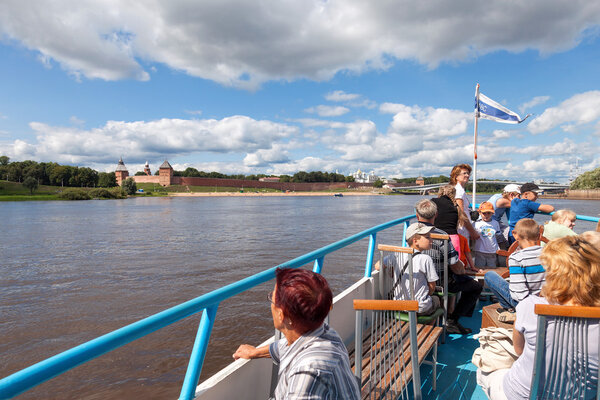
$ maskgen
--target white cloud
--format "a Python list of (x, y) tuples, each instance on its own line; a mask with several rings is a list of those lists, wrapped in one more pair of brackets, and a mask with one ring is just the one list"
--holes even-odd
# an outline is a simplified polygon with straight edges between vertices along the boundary
[(319, 106), (307, 108), (304, 112), (311, 113), (315, 113), (322, 117), (332, 117), (344, 115), (350, 111), (347, 107), (339, 106), (335, 106), (319, 105)]
[(329, 101), (340, 102), (345, 102), (352, 101), (357, 99), (362, 96), (358, 94), (346, 93), (341, 90), (336, 90), (325, 95), (325, 99)]
[(267, 166), (271, 164), (275, 164), (284, 163), (289, 161), (289, 157), (288, 146), (281, 144), (274, 144), (272, 148), (268, 149), (260, 149), (253, 153), (246, 155), (243, 161), (244, 165), (251, 167), (263, 167)]
[(574, 95), (557, 106), (546, 109), (541, 115), (533, 120), (528, 126), (528, 130), (533, 134), (537, 134), (546, 132), (558, 126), (562, 126), (562, 129), (567, 132), (572, 131), (578, 126), (596, 121), (600, 118), (600, 91), (595, 90)]
[(70, 123), (77, 126), (81, 126), (85, 124), (85, 121), (75, 116), (71, 116), (69, 119)]
[(512, 133), (507, 131), (501, 130), (494, 130), (492, 134), (492, 139), (497, 140), (506, 139), (511, 137), (512, 135)]
[(5, 0), (0, 3), (0, 33), (37, 52), (45, 65), (52, 66), (51, 59), (74, 76), (110, 80), (129, 79), (148, 80), (153, 67), (150, 63), (162, 63), (175, 70), (228, 85), (253, 89), (268, 80), (293, 80), (303, 78), (320, 81), (329, 79), (341, 71), (361, 72), (389, 68), (396, 59), (416, 61), (432, 68), (445, 61), (461, 61), (499, 50), (519, 52), (531, 49), (544, 53), (562, 51), (574, 46), (597, 25), (600, 18), (600, 3), (586, 0), (536, 0), (508, 3), (498, 0), (484, 3), (435, 1), (420, 3), (410, 1), (366, 2), (360, 0), (302, 1), (289, 0), (258, 2), (235, 0), (192, 2), (180, 0), (158, 2), (138, 0), (58, 0), (51, 3), (40, 0)]
[[(264, 120), (257, 120), (244, 116), (233, 116), (218, 120), (211, 119), (199, 120), (165, 119), (147, 122), (143, 121), (131, 122), (109, 121), (101, 128), (86, 130), (70, 127), (51, 126), (36, 122), (29, 123), (36, 135), (37, 143), (31, 143), (19, 140), (7, 146), (0, 144), (0, 153), (9, 155), (12, 159), (39, 159), (66, 163), (83, 164), (95, 162), (110, 162), (120, 155), (126, 156), (129, 160), (141, 162), (148, 158), (183, 155), (199, 152), (240, 153), (256, 152), (262, 150), (276, 149), (275, 142), (289, 137), (297, 133), (296, 127)], [(269, 153), (259, 153), (264, 159), (269, 159)]]
[(546, 102), (550, 99), (550, 96), (536, 96), (531, 100), (520, 105), (519, 108), (520, 112), (523, 113), (527, 110), (537, 105), (542, 104)]
[(408, 106), (401, 104), (385, 103), (380, 106), (381, 113), (394, 113), (393, 121), (389, 129), (392, 132), (402, 135), (417, 135), (424, 138), (455, 136), (466, 132), (468, 123), (472, 117), (472, 113), (449, 109), (428, 107), (422, 108), (418, 106)]

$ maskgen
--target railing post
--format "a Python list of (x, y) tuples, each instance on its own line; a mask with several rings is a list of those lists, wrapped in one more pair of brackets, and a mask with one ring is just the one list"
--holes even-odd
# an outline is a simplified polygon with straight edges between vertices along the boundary
[(408, 220), (403, 223), (404, 230), (403, 228), (402, 245), (403, 247), (407, 247), (406, 234), (407, 228), (408, 228), (410, 224), (410, 220)]
[(320, 258), (315, 259), (313, 270), (313, 272), (321, 274), (321, 272), (324, 262), (324, 257), (320, 257)]
[(418, 356), (417, 329), (417, 319), (415, 311), (409, 311), (409, 329), (410, 341), (411, 357), (411, 361), (413, 372), (413, 390), (414, 400), (422, 400), (421, 387), (421, 383)]
[(192, 400), (195, 396), (195, 391), (197, 386), (211, 333), (217, 311), (218, 305), (214, 305), (205, 309), (202, 315), (195, 341), (180, 395), (180, 400)]
[(371, 277), (372, 273), (372, 269), (374, 254), (376, 243), (376, 233), (372, 233), (369, 237), (369, 244), (366, 262), (365, 267), (365, 277)]

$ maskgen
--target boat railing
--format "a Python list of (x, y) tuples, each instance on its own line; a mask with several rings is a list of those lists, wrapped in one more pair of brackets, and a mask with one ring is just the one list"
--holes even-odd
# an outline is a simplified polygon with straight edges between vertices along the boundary
[(325, 257), (362, 239), (369, 237), (369, 243), (366, 257), (364, 277), (370, 277), (372, 273), (373, 258), (375, 253), (377, 233), (404, 223), (404, 233), (411, 219), (415, 218), (414, 214), (381, 224), (318, 249), (291, 260), (168, 309), (84, 343), (26, 368), (0, 380), (0, 399), (8, 399), (26, 391), (77, 366), (134, 341), (149, 334), (199, 312), (202, 314), (179, 399), (193, 399), (202, 368), (218, 307), (221, 302), (275, 278), (275, 268), (298, 268), (314, 261), (313, 271), (320, 273), (324, 265)]
[[(202, 368), (218, 307), (221, 302), (275, 278), (275, 268), (298, 268), (314, 261), (313, 271), (320, 273), (324, 265), (325, 256), (368, 237), (369, 243), (366, 257), (364, 277), (371, 277), (376, 244), (376, 237), (379, 232), (404, 223), (402, 245), (406, 245), (405, 233), (410, 221), (417, 216), (413, 214), (368, 229), (241, 280), (218, 289), (106, 334), (37, 363), (0, 380), (0, 399), (9, 399), (73, 368), (201, 311), (202, 315), (180, 394), (180, 399), (193, 399)], [(600, 218), (577, 215), (578, 220), (598, 223)]]

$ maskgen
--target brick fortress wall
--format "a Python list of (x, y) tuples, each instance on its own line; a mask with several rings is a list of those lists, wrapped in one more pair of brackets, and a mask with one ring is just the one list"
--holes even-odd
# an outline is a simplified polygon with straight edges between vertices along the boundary
[[(347, 188), (371, 188), (372, 184), (359, 183), (355, 182), (344, 182), (330, 183), (326, 182), (310, 183), (272, 182), (263, 182), (255, 180), (222, 179), (214, 178), (184, 177), (172, 176), (170, 184), (175, 185), (202, 186), (225, 187), (262, 188), (267, 188), (279, 190), (302, 191), (335, 190)], [(143, 183), (153, 183), (162, 184), (158, 176), (134, 176), (133, 178), (136, 182)]]

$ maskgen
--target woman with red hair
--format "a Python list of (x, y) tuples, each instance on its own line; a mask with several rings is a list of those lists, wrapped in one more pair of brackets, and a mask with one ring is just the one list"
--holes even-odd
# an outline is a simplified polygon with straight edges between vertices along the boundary
[(241, 345), (233, 355), (234, 359), (242, 358), (247, 359), (270, 357), (279, 365), (278, 383), (275, 392), (275, 399), (301, 398), (306, 399), (359, 399), (360, 393), (357, 382), (351, 371), (347, 350), (338, 334), (324, 322), (332, 306), (332, 293), (327, 282), (321, 275), (308, 270), (277, 268), (276, 273), (276, 285), (268, 297), (271, 304), (271, 310), (274, 326), (283, 334), (284, 338), (267, 346), (257, 348), (247, 344)]

